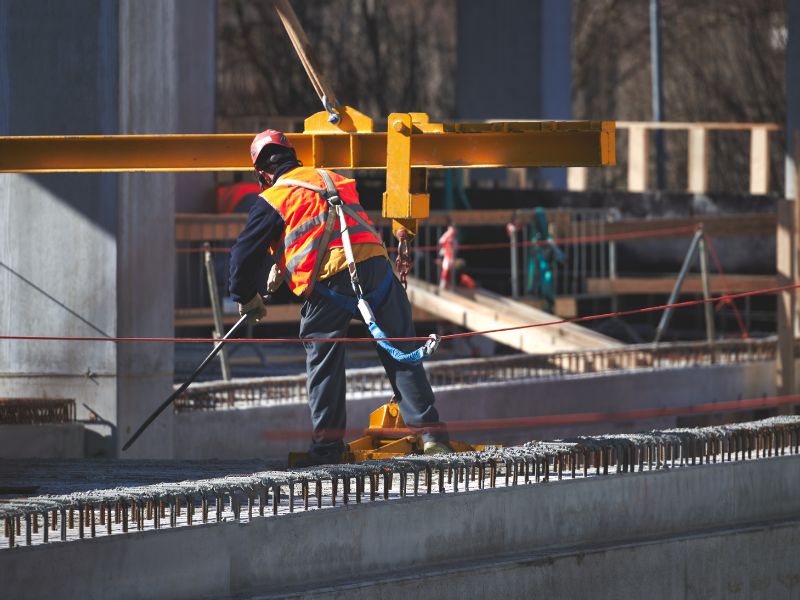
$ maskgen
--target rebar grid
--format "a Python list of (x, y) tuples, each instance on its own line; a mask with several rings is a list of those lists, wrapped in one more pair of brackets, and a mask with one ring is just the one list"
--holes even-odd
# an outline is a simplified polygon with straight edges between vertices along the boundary
[(285, 471), (266, 471), (247, 476), (236, 476), (30, 498), (12, 501), (0, 507), (5, 532), (0, 549), (139, 531), (222, 521), (248, 521), (256, 517), (273, 516), (352, 503), (383, 501), (412, 496), (541, 483), (568, 478), (600, 476), (617, 473), (631, 473), (764, 458), (800, 452), (800, 416), (779, 416), (758, 421), (713, 427), (659, 430), (646, 433), (584, 436), (546, 442), (537, 441), (510, 448), (490, 448), (483, 451), (429, 456), (413, 455), (395, 459)]
[[(722, 364), (737, 364), (775, 359), (776, 338), (768, 339), (720, 341), (711, 346), (704, 342), (664, 344), (655, 348), (650, 344), (611, 349), (576, 351), (537, 355), (522, 355), (429, 362), (424, 366), (433, 387), (458, 386), (542, 378), (553, 378), (583, 374), (642, 369), (661, 369)], [(307, 403), (306, 374), (301, 375), (240, 379), (227, 382), (217, 381), (196, 383), (175, 400), (176, 412), (263, 405)], [(391, 393), (390, 383), (381, 367), (347, 370), (347, 388), (349, 394)]]

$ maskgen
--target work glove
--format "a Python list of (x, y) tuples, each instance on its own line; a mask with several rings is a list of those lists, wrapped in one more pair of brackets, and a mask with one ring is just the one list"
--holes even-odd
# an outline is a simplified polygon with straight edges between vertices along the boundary
[(284, 282), (285, 278), (285, 272), (279, 269), (277, 264), (273, 264), (268, 277), (267, 286), (267, 290), (269, 294), (274, 294)]
[(267, 310), (261, 295), (257, 293), (251, 300), (244, 304), (238, 303), (240, 317), (241, 316), (247, 315), (249, 324), (253, 324), (257, 323), (266, 316)]

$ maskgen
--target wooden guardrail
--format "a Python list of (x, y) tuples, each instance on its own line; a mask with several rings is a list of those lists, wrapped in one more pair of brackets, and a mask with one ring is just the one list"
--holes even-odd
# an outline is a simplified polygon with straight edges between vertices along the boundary
[[(695, 226), (701, 223), (710, 236), (721, 237), (756, 235), (774, 235), (776, 228), (776, 215), (769, 213), (743, 213), (731, 215), (704, 215), (651, 219), (626, 219), (606, 222), (605, 227), (606, 234), (612, 235), (651, 230), (672, 229)], [(247, 218), (245, 214), (177, 213), (176, 218), (176, 243), (235, 240), (242, 229)], [(492, 210), (463, 210), (432, 212), (426, 223), (432, 225), (444, 225), (452, 222), (455, 226), (481, 225), (504, 226), (513, 221), (519, 224), (533, 222), (533, 211), (522, 211), (507, 209)], [(381, 218), (378, 212), (368, 211), (370, 218), (380, 225), (390, 225), (390, 220)], [(685, 234), (675, 234), (680, 237), (690, 237), (694, 234), (688, 230)]]
[[(649, 182), (649, 157), (651, 132), (658, 130), (667, 131), (685, 131), (688, 137), (687, 176), (687, 184), (686, 191), (699, 194), (708, 192), (709, 134), (715, 131), (738, 131), (749, 135), (749, 193), (755, 195), (763, 195), (769, 192), (770, 155), (769, 134), (781, 130), (780, 126), (774, 123), (675, 122), (617, 121), (617, 131), (627, 132), (628, 140), (627, 171), (627, 188), (629, 192), (644, 192), (648, 190)], [(585, 191), (587, 187), (587, 169), (579, 167), (568, 168), (568, 189), (572, 191)]]

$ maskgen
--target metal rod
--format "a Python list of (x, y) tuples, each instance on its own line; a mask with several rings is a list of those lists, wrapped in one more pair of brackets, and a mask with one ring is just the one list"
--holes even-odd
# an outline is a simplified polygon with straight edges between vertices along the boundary
[[(224, 331), (223, 316), (221, 305), (219, 299), (218, 287), (216, 278), (214, 261), (210, 249), (210, 244), (206, 241), (203, 245), (204, 249), (204, 260), (214, 325), (213, 337), (219, 339)], [(230, 381), (231, 377), (229, 364), (226, 351), (222, 348), (219, 353), (219, 357), (223, 380)]]
[(517, 226), (513, 223), (509, 223), (507, 226), (507, 230), (510, 240), (510, 265), (511, 273), (510, 277), (512, 298), (519, 298), (520, 293), (519, 286), (519, 273), (517, 241)]
[[(700, 256), (701, 275), (704, 300), (708, 301), (711, 296), (710, 291), (709, 278), (708, 259), (705, 241), (705, 236), (701, 235), (698, 245), (698, 249)], [(708, 344), (713, 347), (715, 337), (714, 309), (711, 302), (706, 302), (704, 305), (706, 333)], [(712, 358), (713, 356), (713, 348), (712, 349)], [(702, 232), (702, 226), (700, 228)]]
[[(679, 294), (697, 249), (700, 239), (704, 236), (702, 228), (698, 228), (691, 242), (677, 279), (669, 298), (667, 302), (668, 305), (674, 304)], [(656, 346), (660, 340), (669, 323), (673, 310), (672, 308), (666, 308), (663, 313), (657, 329), (653, 345)]]
[(243, 315), (220, 341), (184, 383), (167, 398), (144, 422), (122, 448), (124, 452), (130, 447), (163, 410), (167, 408), (181, 393), (183, 393), (200, 373), (215, 357), (222, 348), (226, 340), (240, 328), (247, 321), (247, 315)]
[[(653, 121), (660, 122), (664, 119), (663, 108), (662, 69), (660, 6), (660, 0), (650, 0), (650, 31), (651, 53), (651, 81)], [(662, 129), (655, 129), (656, 171), (656, 185), (658, 190), (665, 189), (665, 165), (664, 134)]]

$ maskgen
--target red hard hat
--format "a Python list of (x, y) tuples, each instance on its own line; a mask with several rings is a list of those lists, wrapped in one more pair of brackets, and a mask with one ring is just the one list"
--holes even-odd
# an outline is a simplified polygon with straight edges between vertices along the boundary
[(265, 146), (272, 144), (282, 146), (288, 148), (293, 148), (292, 144), (288, 140), (284, 133), (272, 129), (268, 129), (256, 135), (251, 143), (250, 150), (251, 159), (254, 165), (255, 165), (260, 153)]

